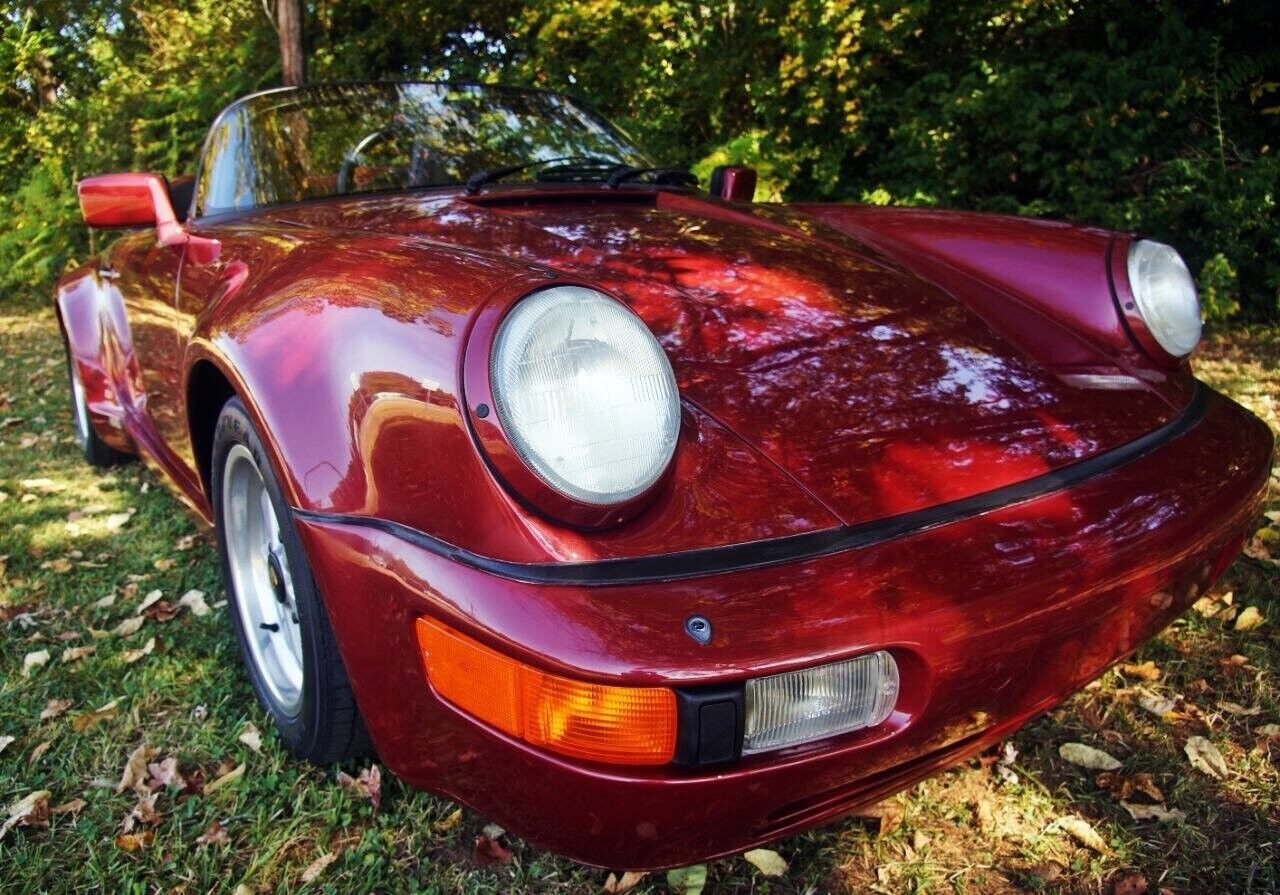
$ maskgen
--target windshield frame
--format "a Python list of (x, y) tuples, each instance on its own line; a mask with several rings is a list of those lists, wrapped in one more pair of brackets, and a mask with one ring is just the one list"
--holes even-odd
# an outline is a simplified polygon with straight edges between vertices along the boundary
[[(194, 186), (187, 216), (189, 221), (213, 222), (232, 219), (267, 211), (316, 203), (357, 199), (380, 195), (402, 195), (408, 193), (455, 192), (465, 189), (465, 182), (372, 190), (338, 194), (314, 196), (236, 209), (218, 209), (211, 213), (204, 212), (200, 187), (215, 135), (220, 127), (244, 106), (262, 97), (305, 92), (313, 89), (356, 87), (412, 87), (421, 86), (460, 89), (476, 88), (497, 93), (548, 95), (569, 101), (592, 118), (614, 137), (634, 150), (639, 158), (649, 162), (649, 157), (624, 130), (599, 113), (589, 101), (575, 95), (541, 88), (470, 81), (424, 80), (345, 80), (316, 82), (304, 85), (269, 88), (244, 95), (225, 106), (214, 118), (203, 139), (194, 174)], [(521, 186), (530, 186), (526, 181)]]

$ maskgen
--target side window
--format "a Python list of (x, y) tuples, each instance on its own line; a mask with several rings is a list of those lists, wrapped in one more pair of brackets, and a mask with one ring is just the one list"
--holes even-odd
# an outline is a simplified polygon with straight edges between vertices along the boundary
[(207, 140), (196, 187), (196, 215), (212, 215), (249, 208), (256, 204), (253, 166), (248, 165), (246, 113), (240, 109), (226, 115), (216, 123)]

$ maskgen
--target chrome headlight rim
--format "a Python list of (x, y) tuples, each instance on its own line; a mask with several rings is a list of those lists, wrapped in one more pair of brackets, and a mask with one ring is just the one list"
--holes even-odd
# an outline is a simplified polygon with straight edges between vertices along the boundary
[[(1202, 315), (1194, 279), (1181, 256), (1173, 247), (1159, 241), (1136, 235), (1127, 240), (1118, 241), (1112, 259), (1112, 276), (1118, 302), (1131, 335), (1139, 348), (1162, 366), (1176, 367), (1184, 363), (1195, 351), (1202, 337)], [(1173, 285), (1180, 295), (1158, 295), (1159, 290), (1151, 288), (1150, 277), (1143, 270), (1143, 265), (1153, 261), (1164, 265), (1165, 287)]]
[[(482, 307), (467, 338), (462, 364), (464, 398), (471, 430), (481, 449), (482, 457), (504, 487), (525, 508), (555, 522), (582, 529), (594, 529), (617, 525), (631, 518), (647, 506), (671, 475), (682, 428), (682, 409), (669, 359), (651, 332), (625, 302), (594, 284), (573, 281), (535, 282), (522, 291), (507, 292), (490, 300)], [(634, 322), (636, 336), (650, 341), (671, 393), (671, 439), (651, 476), (637, 486), (620, 493), (590, 494), (566, 487), (532, 459), (526, 442), (516, 430), (502, 386), (496, 384), (497, 351), (510, 320), (538, 296), (560, 290), (583, 290)]]

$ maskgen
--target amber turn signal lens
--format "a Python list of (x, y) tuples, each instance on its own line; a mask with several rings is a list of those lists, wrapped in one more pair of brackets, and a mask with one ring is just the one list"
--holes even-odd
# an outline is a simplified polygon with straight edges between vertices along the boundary
[(463, 711), (503, 731), (539, 747), (588, 760), (620, 764), (663, 764), (672, 760), (676, 739), (676, 705), (674, 692), (668, 688), (622, 687), (582, 682), (542, 672), (499, 653), (431, 618), (418, 618), (415, 626), (428, 678), (439, 695)]

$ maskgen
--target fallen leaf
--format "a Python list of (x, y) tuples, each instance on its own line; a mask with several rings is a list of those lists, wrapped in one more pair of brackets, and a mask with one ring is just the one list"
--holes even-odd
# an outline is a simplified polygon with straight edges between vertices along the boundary
[(1121, 762), (1105, 752), (1081, 743), (1073, 742), (1063, 743), (1059, 748), (1059, 754), (1062, 759), (1070, 763), (1093, 770), (1112, 771), (1121, 767)]
[(331, 852), (323, 854), (313, 861), (303, 872), (301, 878), (301, 882), (305, 884), (313, 882), (323, 873), (325, 869), (337, 859), (338, 854)]
[(238, 741), (244, 744), (255, 753), (260, 755), (262, 754), (260, 733), (254, 724), (250, 722), (246, 725), (244, 730), (238, 738)]
[[(354, 778), (342, 771), (338, 771), (337, 782), (341, 788), (365, 797), (371, 802), (375, 814), (379, 811), (381, 798), (380, 787), (380, 768), (375, 764), (370, 767), (362, 770), (358, 777)], [(497, 839), (501, 832), (491, 838)]]
[(139, 833), (122, 833), (115, 838), (115, 843), (118, 848), (131, 853), (147, 846), (154, 840), (154, 832), (151, 830), (146, 830)]
[(134, 611), (134, 615), (142, 615), (150, 607), (161, 600), (163, 596), (163, 591), (156, 589), (147, 593)]
[(78, 661), (89, 655), (91, 655), (96, 651), (96, 647), (89, 645), (88, 646), (74, 647), (69, 648), (63, 651), (61, 655), (61, 661), (64, 663), (70, 663)]
[(49, 661), (50, 655), (49, 650), (39, 650), (33, 652), (27, 653), (24, 657), (22, 669), (22, 677), (28, 677), (36, 669), (44, 665)]
[(109, 632), (118, 637), (128, 637), (135, 633), (141, 628), (145, 621), (146, 617), (139, 615), (125, 619)]
[(1267, 737), (1276, 737), (1280, 736), (1280, 724), (1270, 724), (1260, 725), (1256, 730), (1257, 733)]
[(124, 821), (122, 825), (122, 832), (127, 833), (132, 832), (136, 823), (141, 823), (147, 826), (156, 826), (164, 816), (156, 809), (154, 796), (140, 796), (138, 802)]
[(463, 809), (457, 808), (442, 820), (435, 823), (434, 828), (436, 832), (446, 832), (454, 828), (460, 821), (463, 815)]
[(73, 815), (77, 814), (88, 805), (86, 800), (78, 798), (54, 807), (50, 809), (50, 815), (56, 815), (70, 814)]
[(1204, 737), (1196, 735), (1188, 738), (1184, 751), (1193, 767), (1209, 776), (1221, 779), (1228, 775), (1228, 769), (1222, 755), (1214, 745)]
[(114, 700), (92, 711), (71, 718), (71, 724), (74, 730), (81, 733), (91, 728), (101, 721), (115, 717), (118, 713), (118, 701)]
[(1265, 624), (1266, 620), (1255, 606), (1247, 606), (1239, 615), (1236, 619), (1234, 625), (1234, 630), (1239, 631), (1249, 631), (1260, 627)]
[(744, 859), (758, 869), (764, 877), (778, 877), (784, 875), (788, 868), (787, 862), (775, 851), (767, 849), (752, 849), (743, 854)]
[(1139, 678), (1145, 681), (1152, 682), (1159, 680), (1162, 674), (1160, 670), (1153, 661), (1148, 661), (1138, 664), (1121, 664), (1121, 672), (1126, 675)]
[(101, 598), (92, 604), (93, 608), (100, 609), (108, 608), (114, 605), (117, 596), (113, 593)]
[(7, 818), (0, 827), (0, 840), (4, 839), (10, 829), (18, 826), (39, 827), (47, 827), (49, 814), (48, 798), (52, 794), (47, 790), (37, 790), (11, 803), (7, 810)]
[(1164, 796), (1149, 773), (1138, 773), (1131, 776), (1127, 776), (1111, 772), (1103, 772), (1095, 778), (1096, 785), (1106, 790), (1119, 801), (1131, 801), (1134, 795), (1141, 795), (1152, 802), (1160, 803), (1164, 801)]
[(177, 606), (165, 600), (160, 600), (147, 608), (143, 613), (144, 616), (160, 623), (166, 622), (171, 620), (177, 615), (179, 610)]
[(193, 534), (181, 536), (175, 544), (175, 549), (179, 551), (189, 551), (196, 544), (197, 536)]
[(230, 837), (219, 821), (215, 821), (206, 828), (206, 829), (195, 841), (198, 847), (213, 845), (228, 845), (230, 842)]
[(17, 739), (15, 737), (6, 735), (7, 736), (0, 736), (0, 754), (11, 744)]
[(1126, 810), (1135, 821), (1150, 820), (1166, 823), (1183, 823), (1186, 819), (1186, 813), (1178, 809), (1168, 809), (1161, 805), (1149, 805), (1133, 804), (1126, 802), (1121, 802), (1121, 806)]
[(900, 804), (892, 800), (886, 800), (858, 811), (856, 816), (875, 820), (878, 822), (877, 837), (885, 837), (891, 834), (901, 825), (903, 818), (903, 810)]
[(610, 873), (604, 884), (604, 891), (613, 895), (624, 895), (629, 892), (644, 879), (647, 874), (643, 872), (627, 871), (618, 878), (614, 873)]
[(33, 764), (41, 758), (44, 754), (52, 745), (52, 741), (46, 740), (37, 745), (32, 751), (28, 760), (28, 764)]
[(1148, 890), (1148, 884), (1146, 878), (1140, 874), (1127, 874), (1116, 880), (1112, 891), (1114, 895), (1145, 895)]
[(1216, 704), (1219, 708), (1231, 714), (1249, 717), (1255, 716), (1261, 713), (1262, 709), (1258, 706), (1250, 707), (1246, 707), (1236, 703), (1227, 701), (1220, 701)]
[(193, 589), (188, 591), (181, 596), (178, 601), (178, 606), (187, 608), (194, 616), (202, 616), (207, 615), (210, 611), (209, 607), (205, 601), (203, 591)]
[(154, 650), (156, 645), (156, 638), (151, 636), (142, 648), (129, 649), (121, 653), (123, 661), (127, 664), (132, 664), (151, 654)]
[(79, 633), (74, 631), (65, 631), (56, 635), (54, 639), (60, 642), (68, 642), (79, 639)]
[(224, 787), (234, 783), (243, 776), (246, 766), (243, 762), (222, 774), (202, 788), (205, 795), (209, 795)]
[(509, 863), (512, 858), (512, 853), (498, 842), (496, 838), (491, 838), (483, 833), (475, 837), (473, 851), (473, 857), (476, 863), (483, 866), (498, 863)]
[(120, 794), (128, 790), (132, 790), (142, 793), (148, 792), (146, 784), (147, 772), (147, 766), (151, 758), (158, 754), (158, 750), (150, 747), (143, 743), (136, 748), (129, 756), (115, 791)]
[(1174, 710), (1177, 705), (1177, 699), (1164, 697), (1144, 692), (1137, 697), (1137, 704), (1146, 711), (1159, 717), (1163, 717)]
[(148, 779), (147, 787), (151, 792), (170, 786), (184, 787), (187, 783), (179, 771), (176, 758), (170, 756), (157, 763), (148, 763), (147, 768)]
[(176, 560), (169, 558), (158, 558), (153, 563), (153, 567), (159, 571), (167, 571), (172, 569), (176, 564)]
[(668, 871), (667, 876), (668, 886), (678, 893), (685, 895), (700, 895), (705, 887), (707, 871), (705, 863), (690, 866), (675, 868)]
[(1101, 853), (1107, 853), (1108, 849), (1105, 843), (1092, 826), (1084, 819), (1071, 815), (1059, 819), (1056, 824), (1080, 844), (1094, 851)]
[(130, 507), (129, 511), (111, 514), (107, 517), (105, 524), (108, 531), (117, 531), (129, 522), (136, 511)]

